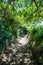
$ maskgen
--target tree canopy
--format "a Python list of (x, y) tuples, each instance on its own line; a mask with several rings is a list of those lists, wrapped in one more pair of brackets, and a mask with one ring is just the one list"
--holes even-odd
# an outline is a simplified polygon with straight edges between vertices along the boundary
[[(40, 46), (42, 49), (43, 45), (43, 0), (0, 0), (0, 45), (1, 45), (0, 49), (3, 49), (1, 48), (6, 46), (6, 43), (11, 43), (11, 42), (13, 36), (15, 40), (16, 39), (18, 34), (20, 31), (19, 32), (20, 28), (23, 32), (24, 29), (25, 33), (24, 31), (25, 34), (26, 30), (27, 29), (30, 35), (30, 38), (32, 37), (32, 42), (31, 39), (29, 40), (33, 43), (32, 44), (31, 48), (34, 49), (35, 49)], [(42, 65), (43, 65), (43, 59), (42, 60), (43, 55), (41, 56), (41, 54), (38, 52), (36, 56), (36, 59), (38, 56), (38, 61), (39, 59), (40, 63), (42, 63)], [(35, 54), (37, 53), (35, 52), (34, 52)], [(41, 57), (41, 61), (40, 58), (40, 56)], [(33, 49), (32, 52), (34, 51)], [(39, 57), (38, 55), (39, 53)]]

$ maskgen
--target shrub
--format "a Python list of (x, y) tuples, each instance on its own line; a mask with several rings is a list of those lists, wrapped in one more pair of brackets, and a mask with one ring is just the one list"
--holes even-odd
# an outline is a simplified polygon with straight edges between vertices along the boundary
[(43, 65), (43, 25), (40, 24), (43, 22), (40, 22), (31, 26), (29, 31), (30, 33), (30, 47), (32, 54), (32, 60), (34, 60), (34, 61), (37, 65), (40, 64), (38, 65)]

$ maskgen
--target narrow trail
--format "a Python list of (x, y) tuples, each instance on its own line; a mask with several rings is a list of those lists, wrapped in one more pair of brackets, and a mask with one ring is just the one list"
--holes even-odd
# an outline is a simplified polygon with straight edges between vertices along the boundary
[(17, 38), (17, 42), (15, 44), (11, 44), (11, 46), (7, 48), (10, 50), (14, 49), (13, 50), (14, 55), (16, 53), (20, 53), (18, 52), (22, 53), (25, 49), (27, 45), (28, 41), (27, 34), (26, 36)]
[(19, 37), (18, 42), (17, 40), (16, 44), (11, 44), (11, 46), (7, 48), (7, 51), (3, 52), (5, 53), (0, 54), (0, 61), (1, 59), (0, 65), (29, 65), (31, 63), (30, 56), (32, 54), (24, 53), (24, 51), (28, 42), (27, 35), (25, 36), (22, 38), (23, 37)]
[(28, 39), (26, 34), (24, 37), (20, 37), (17, 39), (18, 43), (20, 43), (22, 45), (26, 45), (28, 43)]

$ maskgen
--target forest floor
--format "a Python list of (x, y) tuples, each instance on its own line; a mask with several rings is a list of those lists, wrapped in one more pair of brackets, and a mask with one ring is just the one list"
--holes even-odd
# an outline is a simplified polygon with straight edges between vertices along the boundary
[(30, 58), (31, 54), (27, 53), (24, 52), (26, 48), (27, 46), (28, 48), (27, 39), (26, 41), (26, 36), (22, 37), (24, 38), (20, 37), (16, 43), (17, 44), (13, 44), (12, 42), (11, 46), (7, 47), (7, 49), (3, 52), (1, 53), (0, 51), (0, 65), (32, 65), (31, 62)]

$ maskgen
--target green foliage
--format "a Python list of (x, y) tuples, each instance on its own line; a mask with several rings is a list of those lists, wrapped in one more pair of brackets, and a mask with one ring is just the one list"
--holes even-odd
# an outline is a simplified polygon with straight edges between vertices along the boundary
[[(43, 22), (43, 0), (8, 0), (6, 3), (6, 0), (0, 0), (0, 48), (4, 47), (5, 45), (6, 47), (6, 38), (7, 40), (7, 44), (9, 41), (9, 44), (12, 39), (12, 36), (14, 36), (14, 40), (17, 36), (18, 34), (18, 28), (19, 30), (19, 34), (21, 30), (22, 32), (24, 30), (25, 31), (26, 26), (27, 28), (29, 25), (29, 30), (31, 37), (30, 38), (30, 42), (32, 42), (32, 45), (31, 45), (33, 54), (35, 60), (36, 60), (41, 63), (42, 63), (42, 65), (43, 65), (43, 59), (42, 60), (43, 56), (43, 55), (41, 55), (39, 51), (38, 52), (36, 50), (38, 50), (42, 50), (43, 48), (42, 49), (43, 45), (43, 24), (42, 26)], [(25, 28), (19, 28), (21, 27), (19, 26), (25, 27)], [(42, 21), (42, 25), (41, 22), (38, 21)], [(33, 49), (37, 49), (35, 50), (33, 50)], [(32, 41), (31, 39), (32, 37)], [(35, 57), (34, 55), (35, 53)], [(39, 47), (41, 48), (38, 48)]]
[(33, 24), (30, 28), (30, 33), (34, 36), (34, 40), (38, 40), (42, 38), (43, 38), (43, 21), (36, 24)]
[[(29, 31), (31, 36), (30, 39), (30, 45), (31, 43), (30, 48), (32, 52), (32, 56), (35, 62), (35, 63), (39, 64), (37, 63), (42, 64), (43, 64), (42, 60), (43, 62), (43, 57), (42, 59), (43, 55), (43, 21), (35, 24), (33, 24), (31, 25)], [(31, 39), (32, 36), (32, 41)]]

